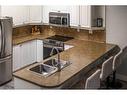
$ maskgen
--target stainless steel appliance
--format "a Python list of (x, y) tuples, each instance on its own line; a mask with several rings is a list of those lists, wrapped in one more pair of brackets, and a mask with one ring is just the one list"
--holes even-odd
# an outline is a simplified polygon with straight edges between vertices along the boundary
[(63, 26), (67, 27), (70, 26), (70, 14), (68, 13), (52, 12), (50, 12), (49, 15), (49, 24), (53, 26)]
[(12, 78), (12, 24), (13, 26), (12, 22), (12, 18), (10, 17), (1, 17), (0, 20), (0, 85), (1, 85), (11, 80)]
[[(43, 40), (43, 59), (45, 59), (51, 56), (50, 55), (50, 54), (53, 48), (56, 47), (60, 53), (61, 52), (64, 51), (64, 42), (70, 40), (74, 38), (72, 37), (67, 37), (58, 35), (54, 35), (54, 36), (49, 37)], [(55, 52), (54, 50), (52, 54), (53, 55), (57, 54), (56, 50)]]
[[(51, 56), (50, 55), (50, 54), (52, 50), (54, 47), (58, 48), (59, 53), (60, 52), (64, 51), (64, 43), (60, 41), (53, 40), (49, 39), (45, 39), (44, 41), (43, 39), (43, 59), (45, 59)], [(52, 54), (53, 55), (57, 54), (56, 50), (55, 52), (54, 50)]]
[(65, 42), (69, 40), (73, 39), (73, 37), (70, 37), (58, 35), (53, 35), (55, 36), (48, 37), (47, 39), (55, 40), (58, 41)]

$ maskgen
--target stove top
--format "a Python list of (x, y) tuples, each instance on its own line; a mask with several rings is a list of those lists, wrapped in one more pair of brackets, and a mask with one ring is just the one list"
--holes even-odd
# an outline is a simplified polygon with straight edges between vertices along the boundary
[(45, 39), (49, 39), (59, 41), (65, 42), (69, 40), (73, 39), (73, 37), (62, 36), (58, 35), (53, 35), (55, 36), (52, 36)]

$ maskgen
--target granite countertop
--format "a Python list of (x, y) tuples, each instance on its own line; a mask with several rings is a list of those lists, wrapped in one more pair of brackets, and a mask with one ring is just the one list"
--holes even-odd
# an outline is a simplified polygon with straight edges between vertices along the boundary
[[(74, 47), (60, 53), (60, 58), (63, 60), (68, 60), (73, 63), (67, 67), (63, 69), (59, 72), (57, 72), (52, 75), (48, 77), (43, 77), (33, 73), (27, 70), (30, 68), (35, 66), (36, 65), (41, 64), (39, 63), (33, 64), (27, 67), (22, 69), (15, 72), (14, 71), (14, 76), (15, 76), (28, 81), (36, 84), (43, 87), (55, 87), (59, 86), (69, 79), (76, 75), (79, 72), (83, 69), (91, 68), (88, 66), (92, 64), (93, 64), (95, 60), (96, 60), (106, 53), (112, 49), (116, 47), (116, 45), (103, 43), (99, 43), (90, 41), (85, 41), (76, 39), (72, 39), (72, 40), (66, 42), (66, 44), (69, 44), (74, 46)], [(38, 39), (43, 39), (49, 36), (47, 35), (41, 35), (37, 36), (30, 36), (22, 38), (13, 39), (13, 44), (15, 45), (29, 40)], [(44, 60), (45, 61), (51, 58), (55, 58), (57, 57), (56, 55)]]
[(36, 39), (44, 39), (48, 37), (52, 36), (54, 35), (46, 35), (41, 34), (37, 35), (30, 35), (19, 37), (15, 37), (17, 36), (13, 37), (13, 45), (16, 45), (29, 41)]

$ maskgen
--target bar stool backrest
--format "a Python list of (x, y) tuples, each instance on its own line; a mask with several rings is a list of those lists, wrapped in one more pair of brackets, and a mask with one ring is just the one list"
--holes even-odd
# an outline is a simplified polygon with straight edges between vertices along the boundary
[(113, 60), (113, 56), (111, 57), (105, 61), (102, 65), (102, 68), (100, 76), (101, 81), (104, 81), (113, 71), (112, 67), (113, 63), (112, 65)]
[(100, 88), (100, 76), (101, 70), (99, 69), (94, 73), (88, 78), (87, 78), (85, 86), (85, 89), (96, 89)]
[(113, 63), (113, 71), (115, 71), (120, 65), (122, 63), (121, 60), (123, 54), (122, 49), (119, 53), (114, 56)]

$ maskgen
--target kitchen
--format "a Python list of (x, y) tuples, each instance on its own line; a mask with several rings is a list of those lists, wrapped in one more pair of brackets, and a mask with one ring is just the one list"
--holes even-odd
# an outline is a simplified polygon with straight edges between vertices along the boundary
[(113, 6), (106, 6), (83, 5), (79, 6), (1, 6), (1, 16), (8, 16), (13, 18), (13, 30), (12, 35), (13, 53), (12, 55), (13, 59), (12, 65), (13, 63), (13, 77), (11, 82), (1, 86), (1, 88), (10, 89), (8, 88), (15, 89), (73, 89), (85, 89), (84, 84), (85, 86), (85, 80), (99, 68), (102, 68), (102, 64), (108, 59), (112, 56), (115, 56), (120, 50), (120, 46), (116, 45), (119, 43), (113, 43), (111, 44), (107, 43), (107, 28), (107, 16), (107, 12), (111, 11), (106, 10)]

